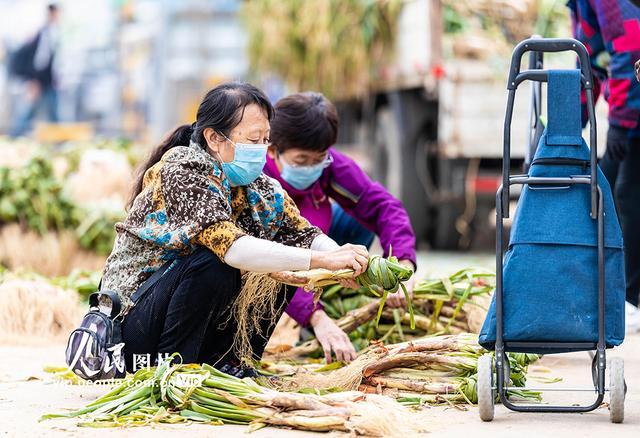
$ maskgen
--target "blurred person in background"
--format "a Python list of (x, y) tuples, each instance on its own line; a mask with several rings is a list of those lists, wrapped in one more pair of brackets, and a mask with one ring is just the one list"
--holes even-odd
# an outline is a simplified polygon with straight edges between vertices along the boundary
[[(632, 331), (640, 331), (640, 311), (638, 307), (640, 291), (640, 84), (636, 79), (634, 64), (640, 57), (640, 0), (570, 0), (568, 5), (572, 13), (572, 20), (575, 37), (585, 44), (591, 58), (594, 75), (594, 96), (598, 97), (602, 88), (609, 105), (609, 128), (607, 133), (606, 150), (600, 165), (614, 192), (617, 208), (625, 245), (626, 301), (636, 307), (628, 306), (627, 327)], [(602, 54), (608, 54), (609, 64), (606, 69), (597, 62)]]
[(45, 25), (40, 29), (34, 38), (26, 43), (13, 54), (10, 63), (9, 74), (14, 78), (24, 82), (25, 90), (24, 98), (19, 101), (15, 112), (16, 116), (9, 135), (15, 137), (23, 135), (31, 129), (33, 120), (41, 108), (45, 110), (49, 122), (58, 122), (58, 99), (53, 69), (53, 65), (58, 41), (58, 28), (59, 12), (57, 4), (49, 4), (47, 8), (47, 16)]
[[(271, 123), (271, 143), (264, 172), (279, 181), (300, 210), (301, 215), (324, 232), (339, 244), (352, 243), (369, 247), (377, 234), (386, 256), (392, 248), (392, 253), (402, 263), (410, 266), (415, 270), (416, 264), (415, 237), (409, 217), (401, 202), (395, 198), (380, 184), (371, 180), (356, 162), (332, 147), (336, 142), (338, 130), (338, 116), (335, 106), (320, 93), (308, 92), (288, 96), (276, 102), (274, 118)], [(301, 325), (311, 325), (328, 359), (333, 349), (338, 358), (355, 355), (355, 350), (348, 337), (324, 311), (320, 305), (314, 307), (309, 293), (299, 289), (289, 305), (287, 313), (305, 317), (297, 320)], [(389, 297), (387, 303), (392, 307), (405, 306), (404, 293), (400, 290)], [(405, 284), (410, 294), (413, 288), (413, 279)]]

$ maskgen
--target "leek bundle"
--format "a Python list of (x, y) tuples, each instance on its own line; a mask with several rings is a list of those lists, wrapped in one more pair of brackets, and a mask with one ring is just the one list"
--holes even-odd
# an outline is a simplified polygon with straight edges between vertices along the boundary
[[(390, 254), (386, 259), (376, 255), (369, 258), (367, 269), (355, 279), (361, 287), (360, 292), (376, 297), (380, 299), (376, 321), (376, 325), (379, 321), (388, 295), (395, 292), (401, 287), (407, 301), (411, 324), (411, 328), (415, 328), (414, 314), (411, 298), (402, 282), (411, 278), (413, 271), (410, 267), (399, 263), (398, 259)], [(322, 292), (323, 287), (336, 284), (345, 279), (352, 279), (354, 272), (351, 268), (334, 271), (323, 269), (314, 269), (307, 271), (287, 271), (270, 274), (270, 276), (281, 283), (301, 287), (309, 291), (313, 290), (316, 294), (318, 300)]]
[[(480, 357), (488, 352), (477, 343), (477, 334), (468, 334), (432, 336), (383, 347), (379, 344), (362, 353), (354, 362), (334, 371), (322, 372), (305, 372), (301, 370), (294, 376), (283, 376), (281, 385), (286, 388), (300, 391), (309, 388), (329, 390), (336, 387), (347, 389), (357, 388), (366, 393), (376, 393), (394, 397), (400, 402), (407, 405), (450, 403), (472, 404), (477, 402), (477, 364)], [(532, 401), (540, 401), (540, 393), (525, 389), (527, 366), (540, 357), (536, 355), (518, 354), (509, 353), (510, 371), (510, 386), (517, 388), (509, 390), (510, 397)]]
[(422, 431), (421, 427), (404, 408), (393, 401), (376, 395), (368, 396), (356, 391), (323, 395), (280, 392), (260, 385), (250, 378), (240, 379), (223, 373), (207, 364), (171, 364), (167, 360), (156, 368), (143, 369), (128, 377), (114, 389), (82, 409), (64, 414), (46, 414), (40, 419), (83, 417), (78, 426), (96, 427), (142, 426), (157, 423), (171, 423), (196, 422), (214, 425), (228, 424), (249, 425), (252, 431), (268, 425), (289, 427), (309, 431), (342, 431), (371, 436), (391, 436)]
[[(445, 334), (477, 333), (485, 318), (490, 296), (494, 288), (494, 273), (472, 268), (467, 268), (441, 278), (427, 278), (416, 283), (412, 297), (413, 327), (411, 313), (401, 309), (383, 308), (380, 320), (376, 322), (371, 319), (363, 321), (358, 327), (345, 326), (344, 330), (349, 336), (357, 351), (366, 348), (371, 340), (380, 340), (387, 344), (392, 344), (428, 335)], [(369, 306), (376, 300), (371, 293), (363, 294), (363, 290), (353, 290), (338, 284), (324, 287), (320, 299), (328, 316), (336, 320), (339, 326), (343, 327), (340, 323), (347, 315)], [(303, 353), (301, 349), (294, 347), (288, 355)]]

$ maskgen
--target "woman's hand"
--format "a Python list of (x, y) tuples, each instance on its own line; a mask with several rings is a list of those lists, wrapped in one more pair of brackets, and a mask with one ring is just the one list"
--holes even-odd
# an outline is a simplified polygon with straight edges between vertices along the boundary
[[(405, 295), (401, 287), (400, 287), (397, 292), (388, 295), (385, 305), (391, 308), (406, 308), (407, 304)], [(414, 297), (413, 296), (414, 281), (414, 277), (412, 274), (411, 278), (403, 283), (405, 287), (410, 298)], [(415, 269), (412, 262), (408, 260), (401, 260), (400, 263), (409, 266), (413, 269)]]
[(359, 285), (355, 279), (351, 278), (345, 279), (347, 278), (338, 280), (340, 285), (341, 285), (345, 288), (356, 290), (360, 289), (361, 286)]
[(353, 269), (354, 271), (353, 279), (366, 270), (369, 257), (368, 251), (365, 246), (360, 245), (347, 244), (330, 251), (313, 251), (311, 258), (311, 268), (324, 268), (333, 271), (344, 269)]
[(337, 360), (347, 363), (355, 359), (357, 356), (355, 349), (347, 334), (341, 329), (337, 325), (324, 311), (320, 309), (314, 312), (311, 317), (310, 323), (313, 328), (316, 338), (323, 348), (325, 357), (326, 363), (331, 363), (332, 357), (332, 350), (335, 354)]

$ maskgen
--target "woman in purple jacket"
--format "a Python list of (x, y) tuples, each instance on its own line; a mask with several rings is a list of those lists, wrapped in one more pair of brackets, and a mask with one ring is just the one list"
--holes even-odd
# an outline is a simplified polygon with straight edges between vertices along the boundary
[[(401, 262), (416, 268), (415, 237), (408, 215), (400, 201), (387, 192), (382, 185), (371, 180), (353, 160), (331, 147), (337, 139), (338, 119), (335, 106), (320, 93), (307, 92), (291, 95), (280, 100), (275, 107), (275, 116), (271, 123), (271, 144), (264, 173), (278, 180), (297, 205), (302, 216), (326, 233), (339, 244), (351, 243), (370, 246), (376, 234), (379, 238), (386, 257), (390, 247)], [(312, 294), (299, 289), (287, 308), (287, 313), (303, 326), (311, 325), (317, 338), (323, 347), (327, 361), (331, 361), (331, 351), (335, 352), (336, 359), (347, 361), (355, 358), (355, 351), (348, 337), (319, 306), (314, 306)], [(389, 297), (388, 305), (394, 307), (405, 306), (404, 297), (401, 291)], [(413, 287), (413, 279), (405, 284), (410, 294)]]

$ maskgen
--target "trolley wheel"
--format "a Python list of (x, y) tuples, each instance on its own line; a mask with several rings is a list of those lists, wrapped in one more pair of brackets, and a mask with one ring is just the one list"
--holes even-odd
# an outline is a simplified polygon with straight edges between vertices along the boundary
[(612, 423), (622, 423), (624, 419), (625, 382), (624, 379), (624, 361), (620, 358), (612, 358), (609, 365), (609, 380), (610, 402), (609, 406), (610, 414), (610, 419)]
[(484, 421), (492, 421), (494, 417), (494, 404), (495, 402), (493, 386), (493, 357), (489, 354), (485, 354), (478, 359), (478, 376), (477, 389), (479, 412), (480, 418)]

